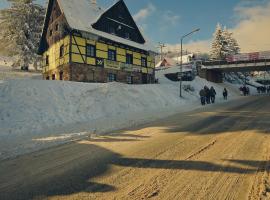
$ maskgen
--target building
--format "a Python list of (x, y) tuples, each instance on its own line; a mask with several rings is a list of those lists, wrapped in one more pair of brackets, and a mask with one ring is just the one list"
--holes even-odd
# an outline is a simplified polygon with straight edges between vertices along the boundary
[(155, 74), (154, 70), (155, 64), (155, 58), (154, 48), (145, 39), (132, 17), (126, 5), (123, 0), (118, 1), (106, 10), (104, 10), (98, 6), (95, 0), (49, 0), (46, 15), (42, 36), (39, 49), (39, 54), (43, 56), (43, 78), (49, 80), (61, 80), (87, 82), (106, 82), (117, 81), (127, 83), (142, 84), (153, 83), (155, 79)]
[(164, 58), (155, 65), (155, 68), (165, 68), (170, 67), (178, 65), (177, 64), (173, 59), (166, 57)]

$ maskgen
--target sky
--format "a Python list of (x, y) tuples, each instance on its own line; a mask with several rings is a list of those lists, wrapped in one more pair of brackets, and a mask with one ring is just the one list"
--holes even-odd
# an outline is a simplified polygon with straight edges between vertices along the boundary
[[(142, 30), (146, 38), (157, 46), (158, 42), (165, 43), (167, 50), (180, 50), (180, 37), (199, 27), (200, 31), (184, 39), (184, 49), (196, 52), (209, 52), (211, 44), (212, 36), (215, 30), (217, 23), (227, 27), (233, 34), (240, 46), (242, 52), (248, 52), (270, 50), (270, 0), (190, 0), (186, 1), (180, 0), (124, 0), (138, 25)], [(99, 5), (106, 8), (115, 2), (115, 0), (96, 0)], [(4, 0), (0, 0), (0, 9), (9, 6)], [(38, 3), (44, 4), (45, 0), (37, 0)]]

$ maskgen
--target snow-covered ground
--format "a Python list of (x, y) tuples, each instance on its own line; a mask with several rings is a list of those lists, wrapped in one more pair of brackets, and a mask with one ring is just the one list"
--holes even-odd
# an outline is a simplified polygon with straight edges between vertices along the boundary
[[(129, 85), (118, 83), (99, 84), (70, 82), (50, 81), (27, 79), (3, 80), (0, 84), (0, 159), (6, 158), (33, 151), (69, 141), (75, 139), (93, 134), (110, 133), (111, 131), (123, 128), (132, 127), (177, 113), (186, 111), (200, 107), (198, 92), (204, 86), (214, 86), (217, 92), (217, 103), (224, 102), (221, 97), (223, 88), (227, 87), (229, 91), (229, 98), (234, 98), (239, 96), (239, 91), (231, 85), (210, 83), (203, 79), (197, 77), (193, 82), (185, 82), (182, 84), (192, 86), (196, 91), (190, 92), (183, 91), (184, 98), (179, 98), (179, 82), (173, 82), (165, 78), (163, 75), (169, 72), (165, 70), (160, 70), (156, 75), (161, 84), (145, 85)], [(169, 69), (170, 74), (173, 70), (178, 71), (179, 67)]]

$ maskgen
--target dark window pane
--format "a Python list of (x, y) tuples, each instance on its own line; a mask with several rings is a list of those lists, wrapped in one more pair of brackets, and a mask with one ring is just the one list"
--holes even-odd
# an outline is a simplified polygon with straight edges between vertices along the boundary
[(114, 50), (109, 50), (108, 53), (108, 59), (114, 61), (116, 61), (116, 51)]
[(126, 63), (129, 64), (133, 64), (133, 55), (131, 54), (126, 54)]
[(60, 57), (63, 57), (64, 55), (64, 45), (61, 45), (60, 48)]
[(86, 55), (89, 57), (95, 57), (96, 53), (95, 54), (96, 49), (94, 45), (87, 44), (86, 49)]
[(142, 57), (141, 61), (141, 65), (144, 67), (148, 66), (147, 65), (147, 59), (143, 57)]

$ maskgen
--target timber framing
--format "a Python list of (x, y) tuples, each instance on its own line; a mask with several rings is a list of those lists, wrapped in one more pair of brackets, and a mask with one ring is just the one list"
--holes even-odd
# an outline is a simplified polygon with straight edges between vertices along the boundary
[[(155, 53), (145, 40), (138, 28), (127, 8), (123, 0), (117, 2), (105, 11), (101, 9), (87, 0), (83, 0), (79, 3), (75, 0), (49, 0), (42, 36), (39, 49), (39, 54), (43, 55), (43, 75), (44, 79), (89, 82), (100, 82), (117, 81), (127, 83), (139, 84), (152, 83), (155, 81), (154, 59)], [(86, 16), (94, 22), (88, 24), (88, 29), (84, 30), (72, 22), (76, 21), (82, 24), (85, 19), (80, 18), (80, 14), (76, 15), (75, 10), (81, 10), (82, 16)], [(98, 18), (92, 16), (99, 13)], [(90, 49), (93, 53), (89, 54)], [(72, 5), (73, 9), (69, 9)]]

